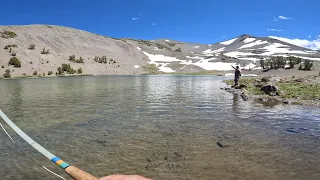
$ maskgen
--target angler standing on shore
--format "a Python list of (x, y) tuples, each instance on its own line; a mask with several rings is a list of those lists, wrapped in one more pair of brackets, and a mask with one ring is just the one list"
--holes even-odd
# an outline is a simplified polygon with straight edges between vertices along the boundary
[(239, 70), (239, 66), (234, 67), (234, 66), (231, 65), (234, 70), (235, 68), (235, 75), (234, 80), (235, 84), (234, 87), (238, 86), (238, 82), (240, 78), (241, 74), (241, 71)]

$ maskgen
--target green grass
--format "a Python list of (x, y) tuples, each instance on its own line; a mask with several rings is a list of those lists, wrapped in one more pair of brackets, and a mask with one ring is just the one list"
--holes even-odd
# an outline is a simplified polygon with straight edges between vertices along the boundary
[(159, 68), (154, 64), (149, 64), (147, 65), (142, 67), (145, 73), (143, 74), (159, 74)]
[[(288, 99), (310, 100), (320, 101), (320, 84), (308, 83), (303, 83), (295, 82), (291, 81), (293, 82), (278, 82), (274, 84), (276, 86), (280, 88), (284, 93), (284, 94), (280, 96), (281, 98)], [(260, 88), (255, 87), (254, 84), (256, 78), (243, 78), (239, 80), (239, 84), (243, 84), (247, 86), (247, 88), (248, 92), (254, 95), (264, 95), (264, 93), (260, 91)], [(225, 80), (224, 82), (229, 85), (234, 85), (234, 81), (232, 80)]]
[[(239, 84), (243, 84), (247, 86), (252, 85), (253, 85), (256, 79), (257, 78), (240, 78), (239, 83)], [(229, 85), (234, 85), (234, 80), (232, 79), (228, 80), (225, 80), (224, 82)]]
[(301, 83), (295, 83), (291, 82), (289, 83), (279, 83), (275, 84), (283, 91), (284, 91), (284, 95), (280, 96), (283, 98), (293, 99), (308, 100), (315, 100), (319, 101), (320, 99), (320, 86), (319, 84)]
[[(260, 88), (254, 86), (254, 85), (256, 78), (242, 78), (240, 79), (238, 84), (242, 84), (247, 86), (247, 88), (246, 88), (250, 94), (255, 95), (261, 95), (265, 94), (261, 91), (260, 92)], [(234, 85), (234, 80), (232, 79), (230, 80), (225, 80), (224, 82), (229, 85)]]
[(180, 69), (185, 66), (184, 64), (172, 63), (170, 64), (169, 64), (165, 67), (169, 67), (173, 69), (173, 70), (177, 70)]

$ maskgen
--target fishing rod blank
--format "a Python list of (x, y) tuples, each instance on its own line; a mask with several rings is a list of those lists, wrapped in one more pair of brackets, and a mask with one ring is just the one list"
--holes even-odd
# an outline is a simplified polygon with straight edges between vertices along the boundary
[(70, 165), (62, 160), (58, 157), (54, 155), (46, 149), (32, 139), (26, 134), (18, 127), (0, 110), (0, 115), (2, 118), (8, 125), (10, 127), (22, 138), (29, 144), (39, 152), (42, 154), (54, 163), (58, 165), (63, 169), (64, 169), (66, 173), (76, 180), (99, 180), (99, 179), (88, 173), (83, 171), (80, 169)]

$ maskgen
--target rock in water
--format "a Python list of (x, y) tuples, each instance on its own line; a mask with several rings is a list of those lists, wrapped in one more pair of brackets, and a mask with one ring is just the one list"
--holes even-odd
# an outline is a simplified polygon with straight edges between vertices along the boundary
[(244, 92), (240, 95), (244, 101), (248, 101), (249, 100), (249, 96), (245, 93)]
[(217, 142), (217, 145), (221, 148), (223, 148), (223, 145), (219, 142)]

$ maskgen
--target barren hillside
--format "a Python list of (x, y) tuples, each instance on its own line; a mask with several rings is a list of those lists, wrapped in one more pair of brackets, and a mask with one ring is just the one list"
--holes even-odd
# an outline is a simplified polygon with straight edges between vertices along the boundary
[[(136, 67), (145, 65), (147, 61), (145, 55), (138, 51), (136, 47), (122, 41), (98, 35), (84, 31), (65, 27), (40, 25), (33, 25), (29, 26), (18, 26), (0, 27), (0, 32), (8, 31), (9, 32), (14, 32), (17, 36), (12, 38), (3, 36), (0, 40), (0, 65), (5, 67), (0, 69), (0, 74), (4, 73), (5, 69), (9, 69), (12, 71), (11, 75), (21, 75), (25, 73), (30, 76), (36, 70), (39, 74), (46, 73), (49, 71), (57, 72), (57, 67), (60, 67), (64, 63), (70, 63), (73, 68), (77, 70), (80, 66), (83, 70), (83, 73), (96, 75), (103, 74), (141, 74), (141, 68), (134, 68), (135, 65)], [(21, 61), (21, 68), (8, 67), (8, 63), (13, 53), (16, 53), (16, 57)], [(84, 63), (74, 63), (68, 60), (73, 54), (77, 60), (80, 56), (84, 59)], [(94, 61), (95, 56), (106, 56), (107, 60), (107, 63), (99, 63)], [(43, 49), (49, 50), (49, 54), (40, 54)], [(11, 47), (4, 49), (7, 45), (17, 45), (17, 47)], [(35, 45), (35, 49), (29, 49), (31, 44)], [(114, 60), (110, 64), (110, 59)]]

